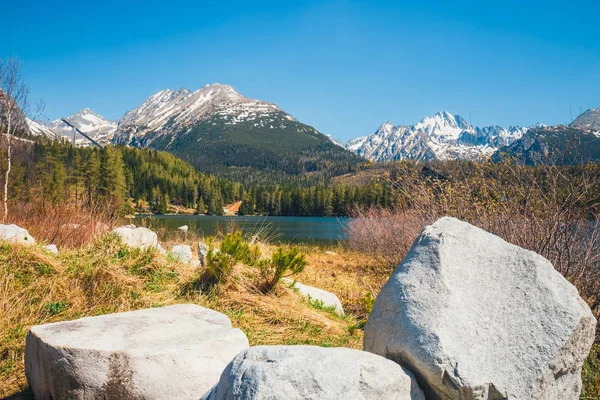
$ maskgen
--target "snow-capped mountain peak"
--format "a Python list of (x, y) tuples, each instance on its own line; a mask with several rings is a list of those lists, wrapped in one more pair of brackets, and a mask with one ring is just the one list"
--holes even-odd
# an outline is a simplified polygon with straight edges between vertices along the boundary
[[(109, 143), (117, 127), (117, 122), (106, 119), (89, 108), (85, 108), (68, 117), (65, 118), (68, 122), (95, 140), (102, 143)], [(60, 119), (44, 123), (44, 126), (59, 136), (73, 137), (73, 129), (66, 124)], [(88, 145), (90, 141), (76, 134), (76, 143), (83, 145)]]
[(153, 132), (153, 137), (158, 137), (170, 134), (179, 134), (200, 121), (216, 118), (226, 124), (234, 124), (246, 121), (251, 121), (274, 114), (285, 114), (285, 119), (289, 121), (296, 121), (293, 117), (284, 113), (277, 105), (248, 98), (240, 94), (230, 85), (216, 83), (206, 85), (194, 92), (184, 88), (177, 91), (166, 89), (150, 96), (138, 107), (127, 112), (118, 122), (119, 127), (114, 139), (118, 143), (129, 143), (133, 141), (145, 141), (147, 133)]
[(388, 122), (381, 125), (373, 134), (352, 140), (347, 143), (346, 148), (366, 158), (376, 161), (385, 161), (405, 159), (477, 159), (491, 155), (498, 147), (506, 145), (519, 138), (526, 132), (528, 128), (512, 127), (505, 129), (496, 125), (481, 128), (470, 125), (463, 117), (451, 113), (447, 111), (437, 113), (430, 117), (424, 117), (416, 125), (399, 125), (395, 126)]

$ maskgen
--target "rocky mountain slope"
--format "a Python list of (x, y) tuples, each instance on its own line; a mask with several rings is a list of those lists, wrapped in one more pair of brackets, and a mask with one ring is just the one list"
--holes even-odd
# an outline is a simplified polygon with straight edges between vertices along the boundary
[(42, 123), (33, 120), (27, 119), (27, 123), (30, 133), (34, 136), (39, 136), (48, 138), (52, 139), (56, 139), (57, 135), (51, 130)]
[(511, 143), (522, 136), (529, 128), (517, 127), (502, 128), (496, 125), (481, 128), (472, 126), (463, 117), (447, 112), (440, 112), (431, 117), (425, 117), (418, 123), (414, 125), (399, 125), (395, 126), (389, 122), (383, 123), (374, 134), (353, 139), (346, 144), (346, 148), (364, 157), (377, 162), (407, 159), (425, 160), (442, 159), (477, 159), (489, 157), (500, 147)]
[(600, 107), (594, 109), (590, 109), (586, 111), (576, 118), (569, 126), (575, 128), (583, 129), (587, 129), (595, 131), (600, 131)]
[(591, 163), (600, 161), (600, 132), (592, 132), (588, 129), (582, 129), (569, 126), (555, 126), (551, 127), (540, 127), (529, 130), (524, 136), (507, 146), (502, 147), (492, 155), (492, 160), (497, 162), (509, 158), (515, 159), (520, 162), (529, 165), (546, 164), (573, 165)]

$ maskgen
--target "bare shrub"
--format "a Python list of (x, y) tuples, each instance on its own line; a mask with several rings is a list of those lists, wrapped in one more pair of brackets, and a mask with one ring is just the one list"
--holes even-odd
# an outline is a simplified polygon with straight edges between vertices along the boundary
[(373, 207), (366, 207), (354, 206), (350, 213), (352, 217), (346, 228), (346, 234), (348, 245), (358, 251), (374, 258), (386, 266), (394, 266), (401, 262), (415, 239), (418, 235), (424, 224), (421, 218), (415, 214), (411, 215), (407, 212), (395, 211)]
[(9, 221), (27, 229), (36, 240), (57, 245), (60, 248), (68, 248), (72, 249), (80, 247), (91, 242), (99, 236), (105, 234), (118, 223), (118, 218), (114, 217), (110, 210), (106, 210), (99, 206), (91, 209), (69, 205), (59, 207), (30, 203), (15, 203), (12, 211), (9, 215)]
[(443, 216), (451, 216), (464, 220), (495, 234), (511, 243), (536, 252), (550, 260), (558, 271), (576, 286), (596, 316), (600, 316), (600, 226), (597, 221), (600, 201), (600, 169), (599, 165), (575, 166), (548, 165), (532, 167), (510, 164), (486, 164), (462, 162), (445, 162), (435, 165), (448, 179), (415, 178), (414, 174), (397, 175), (397, 181), (389, 182), (397, 189), (399, 208), (393, 211), (355, 208), (352, 215), (356, 218), (349, 223), (347, 235), (350, 247), (374, 256), (391, 266), (397, 265), (403, 258), (422, 227)]

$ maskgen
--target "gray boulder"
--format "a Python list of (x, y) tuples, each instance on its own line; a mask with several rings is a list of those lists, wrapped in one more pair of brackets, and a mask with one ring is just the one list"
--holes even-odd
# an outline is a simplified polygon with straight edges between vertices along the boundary
[(171, 248), (170, 253), (171, 257), (178, 261), (186, 263), (191, 262), (193, 258), (192, 250), (190, 246), (186, 245), (176, 245)]
[(296, 282), (288, 278), (284, 278), (283, 281), (289, 284), (291, 287), (296, 289), (301, 294), (306, 297), (313, 302), (317, 302), (321, 303), (324, 307), (333, 308), (337, 314), (344, 315), (344, 311), (341, 302), (338, 297), (334, 294), (325, 290), (302, 284), (303, 283)]
[(0, 223), (0, 241), (6, 241), (10, 243), (17, 243), (27, 245), (32, 245), (36, 243), (35, 239), (31, 236), (27, 230), (18, 226), (14, 224), (6, 225)]
[(445, 217), (424, 229), (405, 258), (379, 293), (365, 329), (364, 349), (395, 361), (414, 373), (428, 399), (536, 399), (577, 400), (581, 389), (581, 368), (593, 342), (596, 322), (589, 308), (572, 285), (557, 272), (549, 261), (535, 253), (510, 244), (498, 237), (457, 219)]
[(274, 399), (305, 400), (335, 400), (342, 399), (365, 400), (425, 400), (423, 395), (412, 375), (393, 362), (370, 353), (344, 348), (324, 348), (313, 346), (257, 346), (244, 351), (235, 357), (224, 371), (218, 384), (212, 391), (204, 396), (203, 400), (269, 400)]
[(53, 244), (48, 244), (50, 245), (45, 245), (44, 248), (49, 252), (55, 255), (58, 255), (59, 252), (57, 246)]
[(157, 234), (149, 229), (141, 227), (133, 228), (126, 226), (122, 226), (117, 228), (113, 229), (112, 233), (114, 233), (120, 237), (123, 243), (133, 248), (139, 248), (143, 250), (150, 248), (160, 249), (162, 253), (162, 249), (159, 244)]
[(184, 304), (101, 316), (35, 326), (31, 328), (26, 338), (25, 361), (25, 372), (36, 400), (74, 400), (115, 399), (125, 400), (156, 399), (197, 399), (217, 383), (222, 372), (235, 355), (248, 347), (247, 337), (238, 329), (231, 328), (230, 320), (224, 315), (212, 310), (189, 304)]

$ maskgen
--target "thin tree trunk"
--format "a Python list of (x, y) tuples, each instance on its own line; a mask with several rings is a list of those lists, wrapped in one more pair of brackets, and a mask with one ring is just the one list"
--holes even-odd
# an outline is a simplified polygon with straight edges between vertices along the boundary
[(11, 126), (11, 113), (9, 112), (7, 119), (7, 169), (5, 174), (4, 189), (4, 213), (3, 222), (6, 222), (8, 215), (8, 191), (9, 175), (12, 167), (11, 158), (12, 142), (12, 138), (10, 134)]

